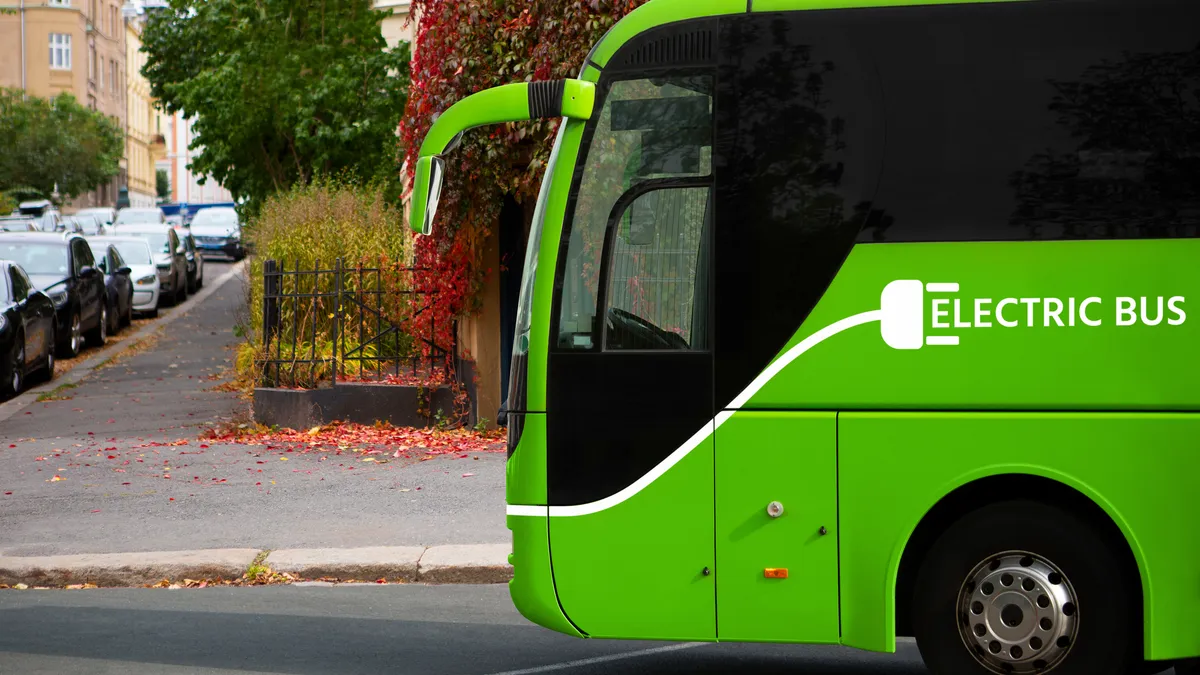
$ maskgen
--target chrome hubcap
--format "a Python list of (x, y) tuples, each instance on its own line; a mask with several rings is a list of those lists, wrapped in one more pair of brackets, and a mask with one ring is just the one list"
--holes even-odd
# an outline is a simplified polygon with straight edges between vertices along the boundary
[(78, 350), (81, 337), (81, 322), (78, 316), (75, 316), (72, 321), (71, 334), (71, 346), (73, 352)]
[(1061, 664), (1075, 642), (1078, 630), (1078, 602), (1073, 587), (1059, 569), (1050, 561), (1029, 552), (1009, 551), (989, 558), (980, 563), (971, 571), (960, 590), (959, 631), (964, 644), (980, 664), (992, 672), (1004, 675), (1011, 673), (1045, 673)]
[(102, 305), (99, 331), (101, 340), (105, 339), (107, 335), (108, 319), (107, 308)]
[(12, 390), (17, 393), (20, 389), (21, 377), (25, 365), (25, 353), (22, 347), (17, 353), (13, 363), (11, 383)]

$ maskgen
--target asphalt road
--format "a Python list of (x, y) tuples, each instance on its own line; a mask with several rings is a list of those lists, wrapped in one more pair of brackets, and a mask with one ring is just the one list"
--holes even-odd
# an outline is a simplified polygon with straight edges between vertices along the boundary
[(284, 673), (302, 675), (334, 674), (445, 675), (721, 675), (918, 675), (926, 672), (912, 642), (900, 642), (897, 655), (877, 654), (835, 647), (729, 644), (693, 644), (584, 640), (567, 637), (530, 624), (513, 609), (505, 586), (372, 586), (221, 588), (184, 590), (0, 591), (0, 673), (98, 675)]
[[(152, 347), (125, 357), (87, 377), (78, 387), (60, 393), (69, 399), (35, 403), (0, 424), (0, 554), (13, 556), (232, 548), (284, 548), (503, 543), (511, 540), (504, 522), (504, 455), (486, 453), (460, 458), (362, 463), (354, 454), (287, 453), (258, 446), (205, 443), (197, 438), (207, 426), (245, 416), (250, 403), (217, 388), (228, 376), (239, 338), (233, 333), (245, 292), (244, 279), (233, 279), (166, 328)], [(209, 264), (205, 279), (216, 280), (229, 266)]]

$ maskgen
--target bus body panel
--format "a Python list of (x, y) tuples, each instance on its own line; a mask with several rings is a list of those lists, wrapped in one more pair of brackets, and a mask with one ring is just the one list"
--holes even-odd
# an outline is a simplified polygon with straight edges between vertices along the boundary
[(1194, 468), (1200, 435), (1200, 415), (1188, 413), (1024, 413), (844, 412), (838, 421), (842, 637), (846, 645), (881, 651), (894, 651), (896, 574), (906, 542), (923, 517), (945, 495), (976, 480), (994, 475), (1025, 474), (1050, 478), (1083, 493), (1107, 513), (1126, 538), (1142, 578), (1146, 658), (1158, 660), (1200, 655), (1200, 634), (1193, 623), (1200, 607), (1200, 570), (1195, 553), (1200, 550), (1200, 530), (1192, 523), (1200, 508), (1200, 485)]
[(509, 581), (510, 595), (516, 608), (527, 619), (546, 628), (575, 637), (584, 637), (570, 622), (563, 613), (559, 604), (552, 570), (547, 516), (511, 516), (507, 516), (507, 526), (512, 531), (513, 552), (509, 559), (513, 569), (513, 578)]
[[(883, 341), (879, 323), (859, 327), (830, 339), (788, 365), (750, 398), (747, 408), (793, 409), (1200, 410), (1200, 360), (1193, 356), (1200, 332), (1200, 239), (1158, 239), (1031, 242), (971, 242), (857, 245), (808, 319), (780, 354), (780, 358), (807, 336), (846, 317), (880, 308), (882, 290), (896, 280), (919, 280), (927, 286), (922, 298), (924, 343), (912, 350), (895, 350)], [(929, 284), (957, 284), (958, 291), (928, 291)], [(956, 338), (957, 344), (929, 345), (930, 338)], [(1014, 326), (1001, 325), (995, 313), (1002, 301), (1001, 318)], [(1061, 312), (1047, 319), (1046, 305)]]
[[(824, 643), (839, 643), (837, 489), (837, 413), (769, 412), (739, 412), (716, 429), (716, 510), (718, 635), (721, 640)], [(774, 501), (783, 506), (782, 513), (773, 517), (766, 509)], [(769, 577), (766, 570), (786, 570), (787, 578)]]
[(561, 606), (574, 625), (591, 637), (700, 641), (716, 640), (714, 541), (713, 448), (711, 435), (645, 488), (620, 503), (594, 513), (563, 516), (551, 515), (549, 526), (554, 578)]

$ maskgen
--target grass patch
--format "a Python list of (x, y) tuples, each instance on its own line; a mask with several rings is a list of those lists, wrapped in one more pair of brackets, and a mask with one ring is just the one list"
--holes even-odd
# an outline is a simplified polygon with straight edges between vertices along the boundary
[(78, 387), (79, 383), (65, 383), (58, 386), (53, 390), (41, 393), (36, 400), (37, 402), (58, 401), (71, 400), (73, 397), (64, 393)]

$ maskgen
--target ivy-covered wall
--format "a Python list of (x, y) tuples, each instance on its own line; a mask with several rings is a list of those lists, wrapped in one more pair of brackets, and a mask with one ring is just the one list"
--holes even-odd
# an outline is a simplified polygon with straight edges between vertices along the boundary
[[(435, 116), (464, 97), (484, 89), (515, 82), (576, 77), (590, 49), (616, 21), (646, 0), (532, 0), (524, 3), (507, 0), (413, 0), (413, 14), (418, 17), (415, 55), (412, 62), (412, 87), (401, 127), (407, 166), (414, 166), (420, 145)], [(498, 271), (484, 262), (484, 249), (497, 224), (504, 195), (513, 195), (519, 203), (535, 200), (558, 121), (538, 121), (477, 129), (467, 134), (459, 148), (447, 157), (447, 176), (433, 236), (416, 238), (415, 264), (435, 271), (422, 277), (424, 283), (436, 286), (443, 301), (437, 325), (451, 326), (446, 319), (478, 312), (484, 284), (492, 283)]]

